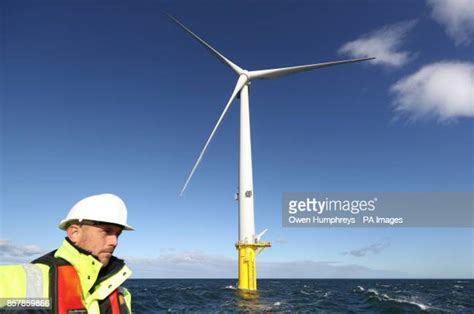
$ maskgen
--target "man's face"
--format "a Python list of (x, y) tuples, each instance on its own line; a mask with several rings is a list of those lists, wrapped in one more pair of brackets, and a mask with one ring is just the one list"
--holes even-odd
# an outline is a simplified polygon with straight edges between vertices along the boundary
[(118, 238), (122, 231), (122, 227), (112, 224), (99, 224), (95, 225), (74, 225), (78, 227), (73, 235), (69, 235), (69, 229), (68, 234), (69, 238), (79, 247), (90, 252), (99, 259), (100, 262), (105, 266), (108, 264), (113, 252), (118, 244)]

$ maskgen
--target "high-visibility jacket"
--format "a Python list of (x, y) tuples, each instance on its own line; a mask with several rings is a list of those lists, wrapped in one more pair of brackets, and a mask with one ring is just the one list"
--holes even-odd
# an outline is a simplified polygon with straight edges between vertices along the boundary
[(73, 313), (90, 313), (94, 314), (105, 313), (131, 313), (131, 295), (127, 289), (120, 286), (129, 278), (132, 272), (122, 260), (112, 257), (105, 268), (99, 260), (87, 252), (73, 245), (67, 238), (58, 249), (41, 257), (29, 264), (5, 265), (0, 266), (0, 306), (4, 309), (16, 305), (15, 309), (45, 309), (50, 312), (62, 314)]

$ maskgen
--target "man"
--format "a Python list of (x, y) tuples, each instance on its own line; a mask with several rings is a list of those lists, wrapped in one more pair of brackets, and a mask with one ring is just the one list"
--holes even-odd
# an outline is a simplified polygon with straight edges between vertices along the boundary
[(118, 243), (118, 238), (123, 230), (134, 230), (127, 223), (127, 209), (125, 204), (118, 196), (111, 194), (101, 194), (88, 197), (80, 201), (73, 206), (65, 219), (60, 222), (59, 228), (67, 232), (67, 237), (58, 249), (35, 260), (30, 264), (0, 266), (0, 306), (17, 310), (33, 309), (62, 314), (75, 313), (131, 313), (131, 294), (121, 286), (131, 274), (131, 270), (125, 265), (124, 261), (117, 258), (112, 255)]

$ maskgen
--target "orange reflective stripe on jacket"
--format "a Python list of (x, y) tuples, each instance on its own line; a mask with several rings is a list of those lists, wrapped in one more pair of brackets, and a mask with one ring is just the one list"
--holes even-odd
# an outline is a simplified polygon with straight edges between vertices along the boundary
[[(63, 265), (61, 266), (56, 266), (57, 276), (57, 294), (55, 299), (57, 303), (57, 314), (69, 314), (70, 312), (79, 313), (88, 313), (82, 299), (80, 279), (75, 268), (71, 265)], [(112, 314), (122, 314), (120, 303), (119, 292), (116, 288), (108, 297)]]
[(58, 314), (68, 314), (69, 311), (76, 310), (82, 310), (87, 311), (83, 303), (81, 291), (82, 291), (80, 281), (76, 271), (74, 267), (70, 265), (66, 265), (64, 266), (58, 266), (57, 269), (58, 278), (57, 285), (57, 294)]
[(112, 314), (119, 314), (121, 313), (120, 308), (118, 292), (116, 289), (109, 297), (110, 305), (111, 303)]

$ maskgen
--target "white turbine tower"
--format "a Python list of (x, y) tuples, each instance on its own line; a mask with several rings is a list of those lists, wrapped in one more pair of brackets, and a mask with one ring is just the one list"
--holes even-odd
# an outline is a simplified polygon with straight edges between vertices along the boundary
[(248, 86), (253, 79), (268, 79), (311, 70), (338, 65), (370, 60), (375, 58), (364, 58), (322, 63), (279, 68), (249, 71), (240, 67), (228, 59), (172, 16), (167, 14), (174, 22), (198, 41), (222, 62), (233, 70), (238, 76), (237, 83), (232, 94), (211, 133), (204, 146), (181, 191), (181, 196), (187, 187), (225, 115), (236, 97), (240, 92), (240, 153), (238, 198), (239, 204), (239, 239), (235, 246), (239, 252), (239, 289), (256, 290), (256, 256), (263, 248), (271, 246), (270, 242), (259, 241), (266, 230), (257, 235), (255, 232), (253, 179), (251, 149), (251, 141)]

